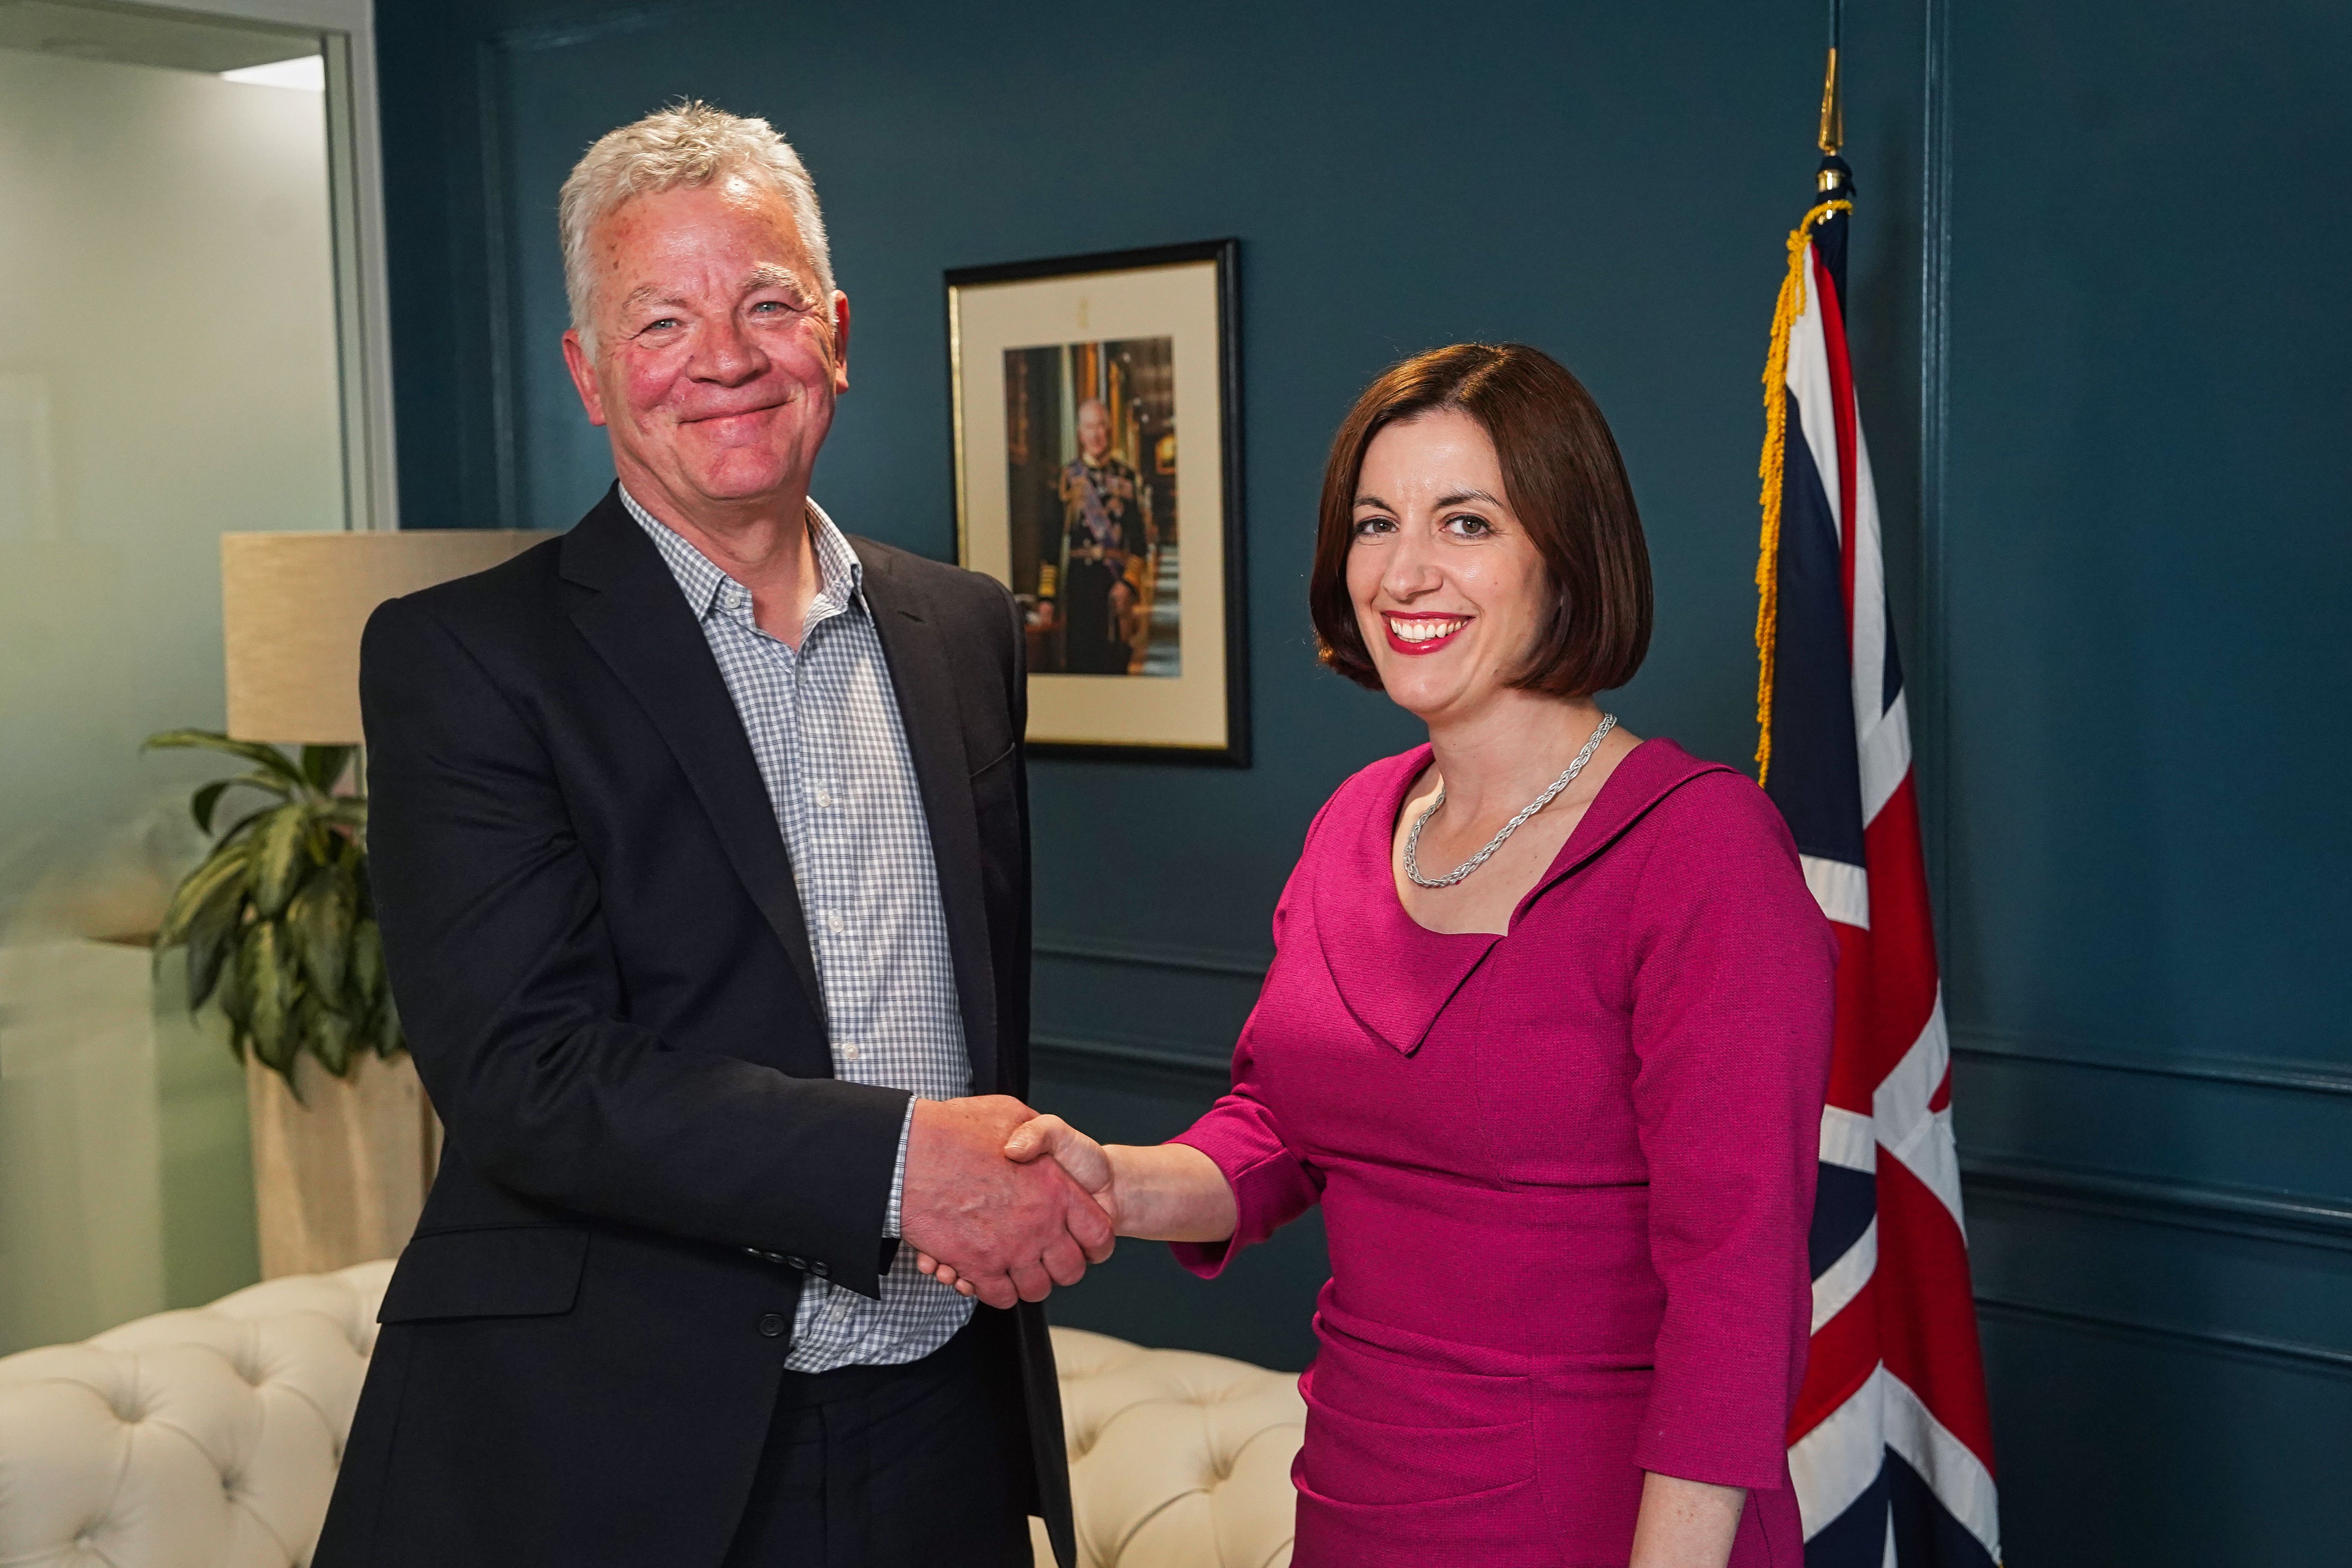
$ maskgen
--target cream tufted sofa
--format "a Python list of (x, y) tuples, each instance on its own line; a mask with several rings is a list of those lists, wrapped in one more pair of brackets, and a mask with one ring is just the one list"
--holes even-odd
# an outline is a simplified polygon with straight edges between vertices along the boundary
[[(284, 1568), (308, 1563), (375, 1335), (374, 1314), (393, 1267), (387, 1259), (323, 1275), (269, 1280), (200, 1309), (143, 1318), (86, 1342), (0, 1357), (0, 1564), (7, 1568)], [(1145, 1349), (1097, 1333), (1055, 1329), (1079, 1540), (1084, 1568), (1281, 1568), (1290, 1561), (1293, 1505), (1287, 1468), (1303, 1434), (1304, 1407), (1290, 1376), (1221, 1357)]]

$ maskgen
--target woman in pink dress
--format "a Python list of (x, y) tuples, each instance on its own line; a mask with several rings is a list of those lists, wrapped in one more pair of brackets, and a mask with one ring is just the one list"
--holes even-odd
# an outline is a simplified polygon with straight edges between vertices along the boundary
[(1232, 1092), (1171, 1144), (1104, 1149), (1049, 1116), (1021, 1129), (1007, 1152), (1056, 1157), (1114, 1210), (1122, 1235), (1167, 1239), (1202, 1277), (1317, 1203), (1324, 1207), (1332, 1273), (1318, 1301), (1318, 1355), (1301, 1381), (1309, 1414), (1296, 1478), (1298, 1567), (1552, 1564), (1617, 1568), (1797, 1567), (1802, 1545), (1784, 1443), (1811, 1326), (1806, 1247), (1829, 1053), (1834, 947), (1777, 811), (1744, 775), (1617, 727), (1591, 695), (1629, 680), (1646, 649), (1651, 613), (1647, 557), (1621, 458), (1597, 406), (1563, 367), (1526, 346), (1455, 345), (1398, 364), (1365, 393), (1338, 435), (1325, 483), (1310, 605), (1327, 663), (1425, 720), (1431, 742), (1348, 779), (1318, 816), (1274, 918), (1276, 955), (1236, 1050)]

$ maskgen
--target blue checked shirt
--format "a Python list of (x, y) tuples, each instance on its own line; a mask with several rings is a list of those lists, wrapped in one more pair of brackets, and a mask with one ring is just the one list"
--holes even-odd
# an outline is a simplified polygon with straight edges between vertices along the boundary
[[(919, 1099), (949, 1100), (971, 1093), (969, 1059), (926, 815), (879, 636), (861, 591), (862, 566), (844, 535), (813, 500), (807, 512), (823, 587), (809, 610), (798, 651), (756, 626), (751, 593), (621, 489), (622, 503), (656, 544), (695, 612), (746, 731), (793, 865), (824, 1005), (835, 1075), (844, 1081), (908, 1089)], [(971, 1301), (915, 1270), (913, 1248), (901, 1247), (875, 1302), (811, 1275), (804, 1279), (786, 1368), (803, 1372), (916, 1361), (941, 1346), (971, 1318)], [(910, 1100), (887, 1204), (885, 1236), (898, 1236)]]

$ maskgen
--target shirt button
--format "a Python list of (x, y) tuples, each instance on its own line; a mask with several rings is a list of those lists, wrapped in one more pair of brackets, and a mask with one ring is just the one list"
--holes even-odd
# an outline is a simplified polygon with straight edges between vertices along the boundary
[(760, 1335), (769, 1338), (782, 1337), (787, 1326), (786, 1321), (781, 1314), (768, 1312), (761, 1317), (757, 1325)]
[(859, 1059), (861, 1053), (861, 1047), (853, 1042), (842, 1046), (842, 1054), (845, 1059), (854, 1061)]
[(815, 796), (816, 804), (821, 807), (830, 807), (834, 803), (834, 797), (828, 790), (821, 787), (816, 791)]
[(828, 931), (835, 933), (840, 933), (845, 928), (844, 922), (838, 913), (829, 912), (825, 915), (825, 921)]

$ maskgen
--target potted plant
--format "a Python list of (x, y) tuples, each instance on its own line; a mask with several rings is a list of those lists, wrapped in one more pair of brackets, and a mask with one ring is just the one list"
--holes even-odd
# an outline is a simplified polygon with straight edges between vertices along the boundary
[(368, 877), (365, 795), (336, 793), (357, 748), (304, 744), (298, 753), (205, 730), (173, 730), (149, 737), (146, 748), (215, 750), (248, 764), (248, 771), (203, 784), (190, 801), (196, 826), (209, 835), (233, 791), (259, 798), (216, 834), (207, 857), (179, 884), (155, 941), (156, 954), (184, 948), (190, 1011), (214, 1010), (225, 1020), (232, 1047), (247, 1064), (262, 1265), (265, 1277), (336, 1268), (396, 1252), (413, 1226), (436, 1155), (438, 1130), (410, 1063), (386, 975)]
[(367, 877), (364, 795), (333, 794), (355, 748), (304, 745), (295, 760), (278, 748), (205, 731), (174, 730), (150, 736), (146, 748), (201, 748), (222, 752), (254, 764), (253, 771), (203, 784), (192, 796), (191, 812), (200, 830), (210, 834), (223, 798), (235, 789), (268, 797), (218, 834), (208, 855), (179, 885), (155, 942), (158, 955), (177, 945), (186, 948), (188, 1004), (193, 1012), (212, 1004), (227, 1021), (233, 1050), (279, 1073), (299, 1096), (294, 1063), (306, 1051), (336, 1078), (349, 1078), (360, 1051), (393, 1058), (405, 1048), (388, 985)]

